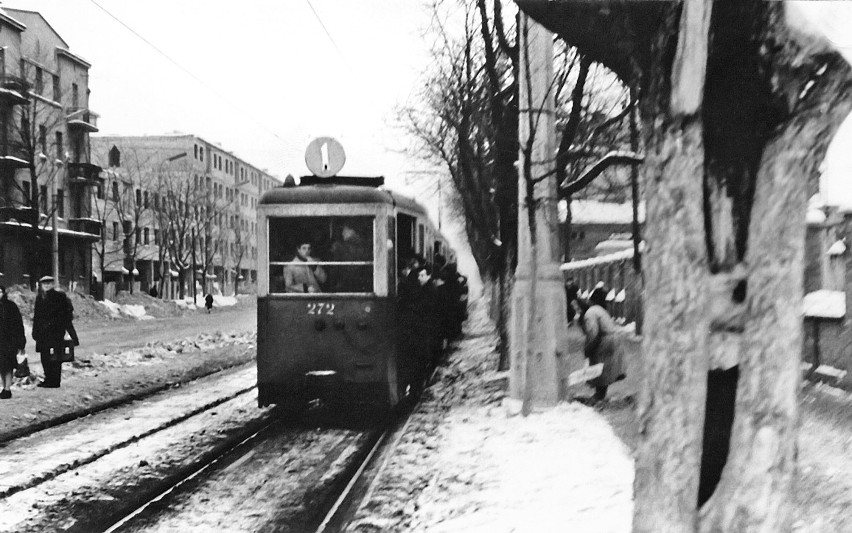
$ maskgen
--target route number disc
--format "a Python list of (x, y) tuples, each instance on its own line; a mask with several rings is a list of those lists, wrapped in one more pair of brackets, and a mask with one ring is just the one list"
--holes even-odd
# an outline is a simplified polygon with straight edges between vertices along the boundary
[(308, 168), (315, 176), (324, 177), (331, 177), (336, 175), (342, 168), (345, 162), (345, 153), (341, 144), (333, 138), (329, 137), (320, 137), (315, 139), (308, 145), (305, 155), (305, 161)]

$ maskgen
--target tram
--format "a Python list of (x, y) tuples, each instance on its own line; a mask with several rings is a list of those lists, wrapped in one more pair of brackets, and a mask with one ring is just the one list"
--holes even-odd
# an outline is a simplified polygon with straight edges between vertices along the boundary
[(421, 367), (401, 346), (400, 337), (407, 333), (401, 329), (396, 294), (399, 271), (410, 257), (418, 254), (431, 263), (437, 252), (453, 261), (455, 254), (418, 202), (385, 189), (383, 178), (331, 177), (306, 176), (296, 185), (278, 187), (263, 193), (258, 206), (257, 366), (259, 406), (277, 404), (290, 411), (302, 411), (315, 401), (342, 406), (365, 405), (392, 409), (417, 380), (423, 380)]

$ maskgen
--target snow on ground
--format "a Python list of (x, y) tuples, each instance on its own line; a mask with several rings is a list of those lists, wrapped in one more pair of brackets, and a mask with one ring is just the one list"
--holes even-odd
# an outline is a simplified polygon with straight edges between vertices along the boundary
[(447, 532), (522, 532), (563, 531), (630, 532), (633, 508), (632, 500), (633, 462), (626, 447), (614, 434), (607, 422), (594, 409), (575, 403), (564, 403), (552, 409), (527, 416), (508, 416), (506, 407), (492, 406), (454, 412), (445, 421), (438, 461), (442, 467), (420, 497), (412, 531)]

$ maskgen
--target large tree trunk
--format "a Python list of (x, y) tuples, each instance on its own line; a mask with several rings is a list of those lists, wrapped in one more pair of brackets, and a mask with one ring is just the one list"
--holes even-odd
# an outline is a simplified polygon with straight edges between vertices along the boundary
[[(849, 111), (849, 68), (836, 57), (815, 55), (795, 42), (783, 22), (783, 6), (758, 3), (732, 4), (712, 3), (713, 20), (699, 16), (689, 19), (686, 6), (676, 19), (669, 19), (669, 30), (676, 28), (678, 51), (670, 61), (673, 42), (658, 41), (656, 66), (643, 75), (662, 82), (651, 82), (642, 113), (645, 124), (653, 160), (644, 168), (648, 207), (646, 282), (645, 374), (639, 406), (642, 437), (637, 458), (635, 531), (769, 532), (789, 530), (788, 501), (795, 472), (797, 409), (801, 336), (801, 306), (807, 182), (813, 178), (833, 132)], [(712, 45), (697, 53), (707, 58), (707, 77), (694, 71), (695, 52), (712, 33)], [(714, 376), (731, 371), (734, 380), (718, 390)], [(726, 403), (734, 406), (729, 416), (709, 416)], [(695, 503), (700, 479), (701, 501)], [(697, 1), (699, 10), (710, 5)]]

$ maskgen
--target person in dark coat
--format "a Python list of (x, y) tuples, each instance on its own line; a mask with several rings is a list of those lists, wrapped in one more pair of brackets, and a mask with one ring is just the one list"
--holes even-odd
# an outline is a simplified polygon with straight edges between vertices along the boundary
[(61, 383), (61, 355), (65, 349), (64, 337), (67, 331), (76, 347), (80, 344), (73, 324), (73, 307), (67, 295), (55, 289), (54, 280), (51, 276), (45, 276), (39, 280), (43, 294), (35, 299), (32, 336), (36, 343), (36, 350), (40, 353), (46, 379), (37, 386), (48, 388), (59, 388)]
[(17, 367), (17, 354), (24, 352), (26, 341), (22, 319), (19, 309), (15, 303), (9, 300), (5, 287), (0, 286), (0, 335), (0, 378), (2, 378), (2, 392), (0, 392), (0, 399), (11, 399), (11, 387), (14, 371)]
[(606, 309), (606, 289), (597, 287), (591, 294), (589, 300), (590, 307), (584, 311), (582, 320), (586, 337), (584, 352), (589, 361), (590, 367), (602, 362), (603, 366), (601, 375), (589, 382), (596, 390), (594, 400), (601, 401), (605, 399), (609, 385), (625, 377), (625, 370), (621, 345), (617, 337), (618, 328)]
[(214, 300), (213, 294), (209, 293), (205, 296), (205, 306), (207, 310), (208, 313), (210, 313), (212, 309)]
[(439, 342), (436, 314), (436, 300), (435, 289), (432, 283), (432, 272), (429, 266), (421, 266), (416, 272), (418, 284), (414, 288), (412, 295), (413, 329), (413, 347), (420, 368), (426, 371), (433, 363), (435, 350)]

